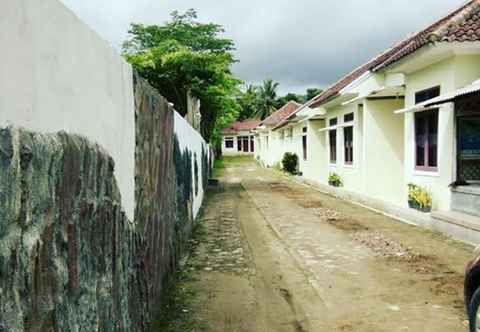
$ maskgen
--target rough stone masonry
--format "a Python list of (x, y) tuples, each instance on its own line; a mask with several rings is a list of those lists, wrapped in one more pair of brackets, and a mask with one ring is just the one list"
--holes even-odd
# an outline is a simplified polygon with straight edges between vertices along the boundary
[(54, 135), (37, 134), (18, 129), (7, 128), (0, 131), (0, 331), (103, 331), (144, 330), (148, 321), (146, 301), (147, 291), (143, 260), (144, 241), (135, 231), (135, 226), (125, 217), (120, 204), (120, 196), (113, 173), (114, 164), (111, 158), (97, 145), (90, 143), (84, 138), (61, 133)]
[(165, 296), (165, 290), (177, 265), (194, 223), (193, 202), (200, 199), (199, 192), (205, 188), (209, 171), (210, 159), (207, 146), (203, 143), (198, 152), (180, 148), (179, 138), (174, 131), (174, 111), (167, 101), (143, 80), (135, 75), (136, 153), (135, 195), (136, 199), (135, 221), (128, 220), (121, 206), (121, 198), (114, 174), (114, 161), (101, 147), (82, 137), (63, 132), (56, 134), (40, 134), (13, 127), (0, 128), (0, 331), (147, 331)]

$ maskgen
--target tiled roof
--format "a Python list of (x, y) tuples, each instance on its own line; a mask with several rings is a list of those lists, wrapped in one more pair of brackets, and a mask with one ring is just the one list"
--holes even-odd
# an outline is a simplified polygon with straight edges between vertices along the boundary
[(224, 129), (223, 132), (225, 134), (235, 134), (241, 131), (248, 131), (252, 130), (256, 128), (261, 124), (261, 120), (255, 119), (249, 119), (242, 121), (238, 121), (234, 123), (228, 128)]
[(302, 105), (294, 101), (289, 101), (288, 103), (265, 119), (262, 123), (263, 125), (276, 126), (278, 125), (296, 111), (296, 110)]
[(364, 74), (369, 71), (378, 71), (400, 60), (426, 45), (435, 42), (465, 42), (480, 41), (480, 0), (472, 0), (450, 14), (421, 31), (406, 39), (400, 42), (363, 65), (357, 68), (342, 78), (336, 83), (314, 98), (311, 106), (315, 107), (323, 103), (340, 92), (344, 88)]

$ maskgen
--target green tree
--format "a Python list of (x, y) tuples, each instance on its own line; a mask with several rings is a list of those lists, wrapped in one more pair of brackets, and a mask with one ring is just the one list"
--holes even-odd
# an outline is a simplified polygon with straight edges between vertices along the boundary
[(123, 45), (124, 56), (142, 76), (148, 80), (150, 84), (159, 90), (161, 94), (174, 104), (176, 109), (180, 114), (185, 115), (187, 111), (187, 95), (188, 91), (201, 100), (202, 126), (202, 134), (207, 141), (218, 141), (221, 128), (224, 123), (236, 118), (240, 109), (235, 97), (241, 82), (231, 72), (231, 67), (235, 61), (233, 54), (234, 44), (232, 40), (220, 37), (224, 30), (220, 25), (212, 23), (205, 24), (197, 22), (197, 12), (192, 9), (182, 14), (176, 11), (171, 14), (171, 20), (162, 25), (154, 25), (132, 24), (129, 33), (129, 38)]
[(276, 110), (277, 88), (278, 90), (279, 83), (275, 82), (270, 79), (268, 79), (263, 82), (263, 84), (260, 88), (258, 98), (259, 98), (258, 103), (257, 116), (263, 120), (271, 114)]
[(323, 91), (322, 89), (312, 88), (306, 90), (305, 102), (306, 102), (312, 99), (318, 95)]
[(291, 101), (294, 101), (300, 104), (302, 104), (305, 102), (305, 98), (304, 96), (293, 93), (288, 93), (288, 94), (282, 97), (277, 98), (276, 103), (276, 107), (277, 109), (282, 107), (286, 104)]
[(237, 101), (240, 107), (240, 111), (238, 119), (243, 120), (255, 117), (257, 112), (259, 99), (259, 87), (252, 85), (247, 85), (245, 91), (240, 92), (237, 98)]

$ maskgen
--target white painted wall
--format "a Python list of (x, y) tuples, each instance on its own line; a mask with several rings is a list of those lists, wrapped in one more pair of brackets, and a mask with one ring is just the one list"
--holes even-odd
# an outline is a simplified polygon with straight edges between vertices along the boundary
[[(437, 172), (426, 172), (416, 171), (414, 158), (415, 154), (414, 119), (414, 114), (405, 114), (405, 161), (404, 170), (406, 183), (414, 183), (429, 188), (433, 195), (433, 208), (437, 210), (446, 211), (450, 210), (451, 200), (451, 192), (449, 185), (456, 180), (455, 167), (456, 162), (455, 151), (455, 128), (454, 107), (452, 103), (439, 106), (439, 118), (438, 157), (439, 163)], [(441, 94), (448, 93), (471, 83), (480, 77), (480, 57), (476, 55), (464, 55), (449, 58), (417, 71), (406, 76), (406, 107), (414, 106), (415, 102), (415, 93), (436, 86), (441, 86)]]
[(363, 191), (369, 196), (381, 200), (403, 206), (407, 204), (407, 197), (405, 192), (404, 169), (404, 125), (403, 116), (394, 114), (394, 111), (404, 107), (404, 99), (398, 99), (396, 100), (367, 100), (364, 102), (363, 115), (364, 116), (363, 123), (363, 145), (364, 151), (363, 162), (364, 176)]
[[(250, 155), (254, 156), (257, 152), (258, 148), (258, 143), (254, 139), (254, 135), (250, 132), (240, 132), (239, 134), (227, 135), (222, 136), (222, 145), (221, 147), (222, 151), (222, 155), (229, 156), (246, 156)], [(249, 137), (249, 152), (244, 152), (242, 147), (242, 151), (238, 151), (238, 137)], [(226, 142), (227, 138), (233, 138), (234, 141), (233, 148), (226, 148)], [(255, 152), (251, 152), (251, 145), (252, 139), (254, 142), (254, 148)]]
[(133, 221), (134, 209), (135, 126), (132, 75), (131, 67), (102, 39), (57, 0), (3, 0), (2, 5), (2, 18), (0, 22), (0, 44), (3, 45), (0, 55), (0, 126), (15, 125), (42, 132), (55, 132), (63, 130), (67, 132), (83, 135), (103, 146), (115, 161), (115, 174), (122, 196), (122, 203), (128, 217)]
[[(196, 218), (203, 202), (204, 195), (206, 188), (203, 188), (202, 159), (202, 148), (207, 154), (209, 150), (209, 147), (200, 134), (194, 129), (190, 125), (185, 119), (176, 112), (175, 111), (174, 120), (174, 131), (178, 138), (179, 148), (183, 151), (187, 150), (191, 152), (192, 156), (192, 164), (193, 202), (192, 210), (194, 219)], [(198, 165), (198, 194), (195, 196), (195, 172), (194, 174), (195, 161)]]
[(327, 138), (325, 133), (318, 130), (325, 128), (325, 120), (317, 120), (308, 122), (307, 149), (308, 158), (307, 161), (303, 163), (303, 173), (304, 177), (321, 183), (327, 183), (328, 175), (328, 151)]

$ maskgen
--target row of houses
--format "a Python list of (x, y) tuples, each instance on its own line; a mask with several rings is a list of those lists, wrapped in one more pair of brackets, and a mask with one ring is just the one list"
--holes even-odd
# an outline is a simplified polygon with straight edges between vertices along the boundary
[[(445, 230), (470, 242), (480, 242), (480, 228), (480, 127), (480, 0), (473, 0), (421, 31), (403, 40), (346, 75), (319, 95), (302, 106), (292, 101), (259, 124), (249, 121), (242, 134), (252, 142), (249, 150), (242, 149), (243, 153), (253, 153), (265, 166), (273, 166), (280, 162), (285, 152), (295, 152), (299, 157), (299, 171), (303, 179), (326, 189), (330, 176), (336, 173), (343, 183), (341, 188), (327, 188), (337, 194), (399, 217)], [(414, 185), (425, 189), (431, 196), (432, 215), (416, 213), (409, 209), (409, 185)], [(226, 135), (224, 141), (225, 153), (232, 144)], [(233, 149), (241, 147), (234, 142)]]

